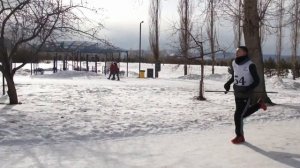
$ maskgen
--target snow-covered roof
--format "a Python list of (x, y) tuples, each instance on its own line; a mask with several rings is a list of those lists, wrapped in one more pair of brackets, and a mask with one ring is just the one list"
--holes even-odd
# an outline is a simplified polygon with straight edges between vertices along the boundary
[(122, 52), (126, 52), (126, 50), (122, 49), (111, 44), (101, 42), (81, 41), (59, 41), (55, 42), (50, 42), (46, 43), (42, 50), (44, 51), (51, 52), (75, 52), (94, 53), (109, 53)]

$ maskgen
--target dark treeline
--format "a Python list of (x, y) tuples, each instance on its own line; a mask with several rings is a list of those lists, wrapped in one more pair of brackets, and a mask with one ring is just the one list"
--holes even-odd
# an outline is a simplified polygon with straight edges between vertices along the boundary
[(298, 60), (294, 62), (293, 64), (291, 60), (281, 59), (280, 60), (277, 64), (275, 60), (276, 59), (270, 58), (269, 59), (264, 61), (264, 72), (267, 77), (278, 76), (286, 78), (291, 71), (292, 75), (296, 77), (296, 78), (300, 77), (300, 65)]

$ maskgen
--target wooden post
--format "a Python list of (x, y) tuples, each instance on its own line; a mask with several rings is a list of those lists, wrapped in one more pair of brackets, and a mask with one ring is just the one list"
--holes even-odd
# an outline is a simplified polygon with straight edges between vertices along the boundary
[(88, 65), (89, 58), (89, 55), (87, 53), (86, 58), (86, 71), (89, 71), (89, 65), (88, 67), (89, 63)]
[(63, 71), (67, 70), (66, 69), (66, 55), (64, 55), (63, 57), (62, 55), (63, 63)]
[(80, 66), (79, 70), (81, 71), (81, 63), (82, 65), (81, 61), (82, 63), (81, 58), (81, 52), (79, 52), (79, 58)]
[(68, 54), (66, 54), (65, 57), (65, 67), (67, 71), (68, 69), (68, 57), (69, 59)]
[(56, 69), (55, 71), (56, 68), (56, 65), (57, 53), (56, 54), (53, 59), (53, 73), (56, 73)]
[(77, 64), (76, 68), (78, 72), (79, 68), (79, 51), (77, 51), (76, 55), (77, 57), (77, 61), (76, 59)]
[(72, 66), (73, 68), (72, 69), (74, 70), (74, 52), (70, 53), (73, 55), (71, 55), (72, 59)]
[(128, 72), (129, 67), (128, 69), (129, 66), (128, 63), (129, 65), (128, 60), (128, 51), (126, 52), (127, 62), (127, 78), (129, 73)]
[(95, 55), (95, 71), (97, 74), (97, 63), (98, 59), (97, 55)]
[(31, 61), (31, 75), (34, 73), (32, 72), (33, 70), (33, 63)]
[(104, 73), (106, 76), (106, 72), (107, 66), (106, 68), (107, 60), (107, 53), (105, 53), (105, 60)]
[(56, 53), (55, 59), (55, 63), (54, 68), (55, 66), (54, 72), (55, 70), (54, 74), (55, 73), (57, 72), (58, 64), (58, 55)]

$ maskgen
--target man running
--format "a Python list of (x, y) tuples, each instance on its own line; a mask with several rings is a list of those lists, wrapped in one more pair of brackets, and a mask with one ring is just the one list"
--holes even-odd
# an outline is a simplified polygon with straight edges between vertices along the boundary
[(239, 144), (245, 142), (244, 134), (243, 129), (243, 119), (249, 116), (254, 113), (260, 109), (266, 110), (267, 108), (264, 102), (260, 98), (258, 102), (250, 107), (250, 97), (253, 93), (253, 91), (258, 85), (260, 81), (256, 68), (255, 64), (251, 61), (248, 55), (248, 49), (244, 46), (239, 46), (236, 51), (236, 57), (234, 61), (233, 59), (232, 66), (232, 71), (233, 69), (232, 75), (230, 79), (224, 86), (224, 87), (227, 92), (230, 90), (230, 86), (233, 82), (234, 84), (233, 86), (235, 98), (236, 108), (234, 116), (235, 128), (236, 137), (230, 141), (234, 144)]

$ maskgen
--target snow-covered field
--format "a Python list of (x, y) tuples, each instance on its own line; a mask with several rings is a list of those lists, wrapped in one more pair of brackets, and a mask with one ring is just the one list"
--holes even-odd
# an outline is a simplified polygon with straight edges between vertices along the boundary
[[(88, 167), (112, 167), (116, 168), (131, 167), (158, 167), (162, 168), (185, 167), (300, 167), (300, 100), (300, 80), (271, 78), (266, 80), (267, 91), (278, 91), (278, 94), (270, 94), (271, 99), (279, 105), (268, 108), (267, 112), (260, 111), (246, 120), (245, 132), (247, 144), (241, 145), (232, 145), (229, 140), (234, 137), (233, 115), (234, 109), (234, 98), (232, 94), (212, 93), (205, 93), (206, 101), (201, 102), (194, 99), (198, 94), (200, 66), (189, 66), (190, 76), (182, 76), (184, 68), (173, 65), (162, 65), (162, 70), (159, 79), (137, 79), (138, 64), (130, 64), (129, 66), (129, 78), (124, 77), (119, 81), (107, 80), (105, 76), (89, 72), (79, 72), (69, 71), (43, 75), (30, 76), (28, 71), (29, 65), (20, 70), (15, 78), (21, 105), (7, 105), (8, 97), (4, 96), (0, 97), (0, 167), (6, 168), (15, 167), (69, 167)], [(215, 75), (211, 75), (211, 68), (206, 66), (205, 90), (223, 90), (223, 85), (228, 77), (226, 67), (217, 67)], [(142, 69), (153, 68), (152, 64), (142, 64)], [(52, 64), (41, 64), (40, 67), (50, 68)], [(121, 64), (121, 70), (125, 70), (126, 64)]]

